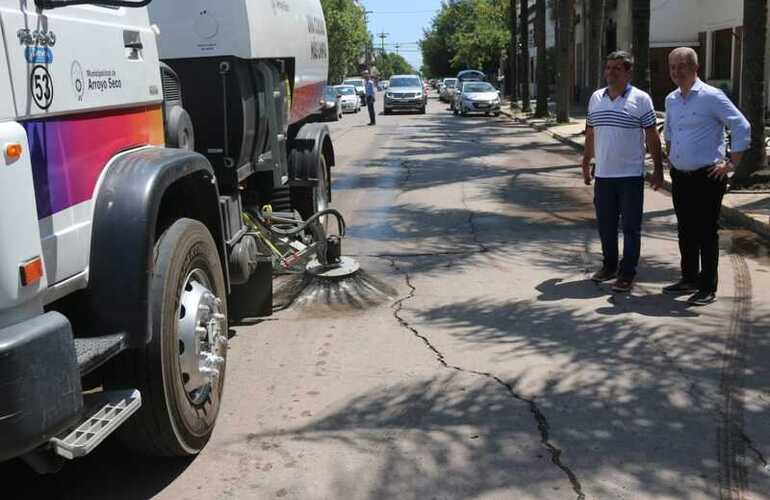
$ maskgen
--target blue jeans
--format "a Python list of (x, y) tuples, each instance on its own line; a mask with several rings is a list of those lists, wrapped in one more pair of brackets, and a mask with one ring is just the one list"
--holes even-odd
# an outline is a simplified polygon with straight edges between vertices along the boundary
[[(635, 276), (640, 256), (641, 240), (641, 229), (643, 205), (644, 181), (642, 177), (624, 177), (620, 178), (595, 178), (594, 202), (602, 247), (604, 268), (618, 271), (620, 277), (631, 279)], [(622, 228), (624, 237), (623, 256), (618, 270), (618, 231), (619, 221), (622, 221)]]

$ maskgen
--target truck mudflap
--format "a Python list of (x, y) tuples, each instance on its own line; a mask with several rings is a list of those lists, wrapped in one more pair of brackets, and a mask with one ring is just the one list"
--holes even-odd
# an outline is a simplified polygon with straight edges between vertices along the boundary
[(81, 380), (70, 321), (58, 312), (49, 312), (20, 323), (0, 329), (0, 420), (0, 462), (20, 456), (43, 444), (78, 421), (83, 407)]

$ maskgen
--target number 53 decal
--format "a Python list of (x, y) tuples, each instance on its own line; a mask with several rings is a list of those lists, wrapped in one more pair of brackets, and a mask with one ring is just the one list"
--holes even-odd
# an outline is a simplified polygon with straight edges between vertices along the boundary
[(33, 68), (30, 78), (30, 90), (34, 101), (37, 106), (44, 110), (48, 109), (52, 103), (54, 94), (52, 78), (46, 67), (39, 65)]

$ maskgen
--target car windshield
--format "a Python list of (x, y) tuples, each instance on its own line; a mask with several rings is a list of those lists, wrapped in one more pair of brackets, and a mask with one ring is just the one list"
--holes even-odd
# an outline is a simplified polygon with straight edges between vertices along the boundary
[(455, 79), (448, 79), (444, 81), (445, 85), (450, 88), (454, 88), (456, 86), (457, 80)]
[(325, 97), (328, 99), (335, 99), (337, 94), (337, 90), (333, 87), (326, 87), (325, 92)]
[(354, 95), (355, 91), (354, 87), (349, 86), (346, 86), (342, 87), (338, 87), (338, 92), (342, 95)]
[(464, 92), (491, 92), (495, 91), (494, 87), (490, 84), (485, 82), (480, 82), (476, 83), (468, 83), (464, 84), (463, 89)]
[(419, 87), (421, 86), (419, 78), (413, 77), (398, 77), (400, 78), (395, 78), (390, 81), (390, 87)]
[(361, 86), (365, 85), (364, 84), (363, 80), (360, 80), (352, 79), (350, 80), (345, 80), (343, 83), (347, 85)]

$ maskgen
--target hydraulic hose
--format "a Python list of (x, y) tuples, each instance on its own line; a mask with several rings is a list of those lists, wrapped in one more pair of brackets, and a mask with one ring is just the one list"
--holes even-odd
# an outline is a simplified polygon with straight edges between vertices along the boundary
[(260, 210), (257, 211), (257, 216), (259, 220), (270, 232), (283, 236), (294, 236), (304, 231), (314, 222), (319, 218), (326, 215), (330, 215), (336, 218), (339, 230), (339, 236), (344, 237), (346, 233), (346, 224), (341, 213), (334, 208), (329, 208), (316, 213), (301, 223), (293, 219), (288, 219), (275, 216), (271, 216), (269, 220), (278, 222), (280, 224), (272, 224), (266, 219)]

